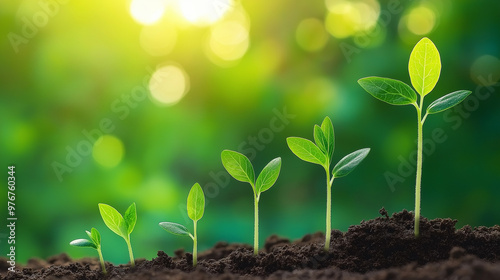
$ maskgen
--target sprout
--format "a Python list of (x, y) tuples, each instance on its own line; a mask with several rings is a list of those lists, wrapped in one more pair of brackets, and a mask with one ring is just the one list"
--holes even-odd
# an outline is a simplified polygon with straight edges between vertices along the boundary
[(334, 131), (332, 123), (329, 117), (325, 117), (324, 121), (322, 122), (321, 127), (315, 124), (314, 131), (314, 137), (315, 143), (307, 139), (296, 137), (288, 137), (287, 142), (291, 151), (301, 159), (305, 161), (321, 165), (326, 170), (327, 195), (325, 245), (324, 250), (328, 251), (330, 246), (331, 232), (331, 188), (334, 179), (346, 176), (366, 157), (370, 150), (369, 148), (360, 149), (342, 158), (333, 169), (331, 176), (329, 171), (334, 148)]
[(85, 239), (77, 239), (70, 242), (70, 245), (78, 247), (83, 247), (92, 248), (96, 249), (98, 253), (102, 271), (105, 275), (107, 273), (104, 262), (101, 250), (101, 236), (98, 230), (92, 227), (91, 232), (87, 231), (86, 232), (90, 239), (91, 240)]
[(203, 191), (200, 185), (197, 183), (192, 186), (192, 187), (188, 195), (187, 202), (187, 209), (189, 218), (193, 220), (194, 228), (194, 235), (190, 233), (186, 227), (180, 224), (168, 222), (160, 222), (158, 225), (168, 232), (175, 235), (184, 236), (188, 236), (192, 238), (193, 242), (193, 266), (197, 266), (197, 221), (201, 219), (204, 213), (205, 203), (205, 199)]
[(227, 172), (237, 180), (243, 182), (248, 182), (252, 187), (254, 194), (254, 254), (257, 255), (258, 251), (258, 225), (259, 221), (258, 210), (258, 205), (261, 193), (272, 187), (276, 181), (279, 175), (281, 167), (281, 158), (275, 158), (265, 166), (255, 182), (255, 178), (254, 169), (249, 159), (245, 155), (229, 150), (224, 150), (221, 154), (221, 160)]
[(393, 105), (406, 105), (411, 104), (416, 108), (417, 114), (417, 134), (418, 142), (416, 180), (415, 195), (415, 214), (414, 233), (417, 238), (419, 234), (420, 208), (420, 197), (421, 189), (423, 134), (423, 125), (428, 115), (438, 113), (448, 109), (462, 102), (472, 92), (467, 90), (461, 90), (450, 93), (434, 101), (427, 107), (425, 115), (422, 117), (424, 97), (433, 90), (439, 78), (441, 69), (441, 62), (439, 53), (436, 47), (430, 39), (423, 37), (416, 45), (411, 53), (409, 61), (409, 71), (411, 83), (420, 96), (420, 102), (417, 104), (417, 96), (414, 90), (408, 85), (398, 80), (378, 77), (368, 77), (360, 79), (358, 82), (366, 91), (376, 98)]
[(129, 255), (132, 268), (135, 266), (135, 263), (131, 246), (130, 239), (130, 235), (134, 228), (137, 220), (136, 204), (132, 203), (126, 211), (124, 217), (114, 208), (106, 204), (99, 203), (99, 207), (100, 213), (104, 222), (108, 228), (116, 234), (122, 237), (125, 241), (128, 247)]

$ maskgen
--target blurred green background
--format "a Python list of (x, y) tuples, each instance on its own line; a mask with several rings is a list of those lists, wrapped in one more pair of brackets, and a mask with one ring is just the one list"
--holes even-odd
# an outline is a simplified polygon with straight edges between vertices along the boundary
[[(406, 169), (416, 148), (416, 111), (410, 106), (397, 107), (380, 102), (361, 89), (356, 80), (371, 75), (390, 77), (410, 83), (407, 67), (411, 48), (424, 36), (430, 37), (441, 53), (442, 67), (441, 78), (433, 92), (426, 97), (426, 104), (445, 94), (463, 88), (474, 93), (457, 108), (428, 118), (424, 127), (425, 151), (422, 190), (422, 215), (430, 218), (449, 217), (459, 220), (458, 226), (497, 225), (500, 218), (500, 85), (500, 35), (500, 1), (420, 1), (334, 0), (318, 1), (144, 0), (122, 1), (25, 0), (0, 2), (0, 81), (1, 165), (6, 182), (8, 164), (16, 164), (17, 190), (17, 213), (16, 244), (18, 261), (68, 252), (72, 257), (95, 256), (94, 250), (69, 247), (70, 240), (87, 237), (84, 231), (96, 226), (102, 233), (104, 259), (117, 263), (129, 261), (125, 242), (105, 227), (96, 205), (101, 202), (112, 205), (122, 212), (133, 202), (137, 202), (138, 222), (131, 239), (136, 258), (153, 258), (160, 249), (171, 255), (178, 248), (192, 249), (191, 239), (170, 235), (157, 225), (163, 220), (193, 225), (185, 217), (185, 203), (190, 186), (199, 181), (208, 199), (204, 218), (198, 223), (200, 251), (220, 241), (252, 243), (253, 233), (253, 200), (251, 186), (228, 177), (219, 159), (222, 149), (238, 150), (250, 156), (258, 173), (273, 157), (283, 157), (282, 172), (275, 186), (260, 198), (260, 242), (273, 233), (293, 239), (325, 229), (325, 175), (321, 167), (301, 161), (286, 147), (286, 136), (298, 136), (312, 139), (313, 126), (330, 115), (337, 135), (334, 162), (358, 148), (372, 147), (370, 155), (350, 176), (333, 182), (332, 227), (346, 232), (349, 226), (378, 216), (378, 210), (384, 206), (390, 213), (414, 208), (414, 170)], [(5, 182), (0, 203), (0, 217), (7, 216)], [(2, 252), (6, 252), (7, 229), (3, 225), (0, 237)], [(443, 134), (447, 141), (438, 143), (432, 140), (432, 133)], [(399, 177), (388, 182), (388, 174)]]

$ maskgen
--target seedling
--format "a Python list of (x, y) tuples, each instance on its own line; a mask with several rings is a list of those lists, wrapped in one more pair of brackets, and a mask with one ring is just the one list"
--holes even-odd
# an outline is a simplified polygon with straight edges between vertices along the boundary
[(97, 229), (93, 228), (92, 227), (91, 232), (87, 231), (86, 232), (90, 239), (91, 240), (85, 239), (77, 239), (70, 242), (70, 245), (78, 247), (83, 247), (92, 248), (96, 249), (98, 253), (102, 271), (105, 275), (107, 273), (104, 262), (101, 250), (101, 236)]
[(255, 175), (253, 166), (250, 161), (245, 155), (229, 150), (224, 150), (221, 154), (221, 158), (223, 165), (229, 174), (237, 180), (243, 182), (249, 182), (252, 188), (254, 195), (254, 254), (258, 255), (258, 227), (259, 220), (258, 209), (258, 205), (261, 193), (272, 187), (276, 181), (279, 175), (281, 167), (281, 158), (279, 157), (271, 160), (263, 169), (255, 182)]
[(103, 220), (107, 227), (116, 234), (122, 237), (125, 241), (128, 247), (129, 254), (131, 265), (133, 268), (135, 265), (132, 249), (130, 241), (130, 235), (134, 228), (137, 220), (136, 204), (132, 203), (128, 208), (123, 216), (114, 208), (106, 204), (99, 203), (99, 210)]
[(334, 179), (346, 176), (355, 169), (364, 158), (366, 157), (370, 150), (369, 148), (360, 149), (342, 158), (335, 166), (330, 176), (330, 166), (334, 150), (334, 132), (333, 125), (329, 117), (325, 117), (321, 125), (322, 126), (314, 125), (314, 137), (315, 143), (307, 139), (296, 137), (288, 137), (287, 142), (291, 151), (302, 160), (323, 166), (326, 172), (327, 194), (325, 245), (324, 250), (328, 251), (330, 246), (331, 232), (331, 189)]
[(424, 97), (433, 90), (439, 78), (441, 69), (441, 64), (440, 55), (436, 47), (430, 39), (423, 37), (415, 46), (410, 54), (409, 65), (409, 72), (411, 83), (420, 96), (420, 102), (417, 104), (417, 96), (414, 90), (408, 85), (401, 81), (387, 78), (375, 77), (368, 77), (360, 79), (358, 82), (366, 91), (376, 98), (393, 105), (406, 105), (411, 104), (416, 108), (417, 114), (417, 135), (418, 141), (415, 198), (415, 212), (414, 233), (417, 238), (419, 234), (420, 208), (420, 201), (422, 166), (423, 125), (428, 115), (438, 113), (453, 107), (463, 101), (472, 92), (467, 90), (461, 90), (450, 93), (434, 101), (427, 107), (425, 115), (422, 117)]
[(193, 229), (194, 235), (190, 233), (186, 227), (180, 224), (169, 222), (160, 222), (159, 225), (161, 227), (171, 234), (182, 236), (189, 236), (193, 241), (193, 266), (197, 266), (197, 223), (202, 217), (204, 213), (205, 203), (205, 199), (203, 191), (200, 185), (197, 183), (192, 186), (192, 187), (188, 195), (187, 202), (187, 210), (189, 218), (193, 220), (194, 230)]

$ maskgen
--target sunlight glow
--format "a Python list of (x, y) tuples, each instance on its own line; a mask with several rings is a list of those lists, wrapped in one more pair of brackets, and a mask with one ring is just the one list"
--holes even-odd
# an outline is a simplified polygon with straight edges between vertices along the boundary
[(130, 7), (130, 12), (133, 18), (138, 22), (144, 25), (150, 25), (155, 23), (160, 20), (164, 13), (165, 12), (166, 4), (165, 0), (132, 0)]
[(150, 92), (152, 97), (157, 101), (165, 105), (173, 105), (180, 101), (185, 95), (189, 89), (189, 79), (187, 75), (180, 67), (172, 65), (168, 65), (162, 67), (155, 71), (150, 80), (149, 85)]
[(374, 28), (380, 14), (380, 5), (377, 0), (358, 0), (354, 1), (340, 0), (326, 0), (325, 3), (329, 11), (325, 22), (326, 28), (333, 37), (340, 38), (344, 38), (352, 36), (359, 32), (369, 31), (369, 30)]
[(435, 12), (431, 9), (425, 6), (420, 6), (411, 10), (407, 17), (407, 27), (409, 31), (417, 35), (425, 35), (431, 32), (435, 25), (436, 21), (436, 16)]
[(164, 56), (170, 53), (173, 49), (176, 43), (177, 39), (177, 33), (176, 28), (172, 25), (158, 24), (154, 24), (156, 25), (144, 26), (140, 35), (140, 43), (142, 48), (148, 53), (153, 56)]
[(219, 58), (226, 61), (232, 61), (240, 59), (246, 52), (249, 46), (249, 34), (245, 27), (238, 22), (234, 21), (225, 21), (215, 25), (212, 30), (209, 41), (210, 50)]
[(95, 161), (99, 164), (104, 167), (111, 168), (117, 166), (121, 161), (123, 157), (124, 151), (124, 147), (122, 141), (116, 137), (108, 134), (109, 135), (104, 135), (98, 138), (93, 147), (92, 154)]
[(232, 8), (233, 4), (232, 0), (177, 0), (178, 5), (181, 13), (186, 20), (193, 24), (202, 26), (207, 25), (213, 24), (219, 20)]

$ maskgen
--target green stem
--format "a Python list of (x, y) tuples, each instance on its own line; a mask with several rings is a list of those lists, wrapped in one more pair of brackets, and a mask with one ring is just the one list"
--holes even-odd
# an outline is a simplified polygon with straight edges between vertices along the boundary
[(135, 265), (135, 261), (133, 255), (130, 239), (130, 235), (129, 234), (128, 239), (125, 240), (127, 244), (130, 258), (131, 266), (134, 267)]
[(419, 237), (420, 208), (421, 198), (421, 186), (422, 166), (423, 156), (422, 158), (423, 138), (423, 122), (422, 118), (423, 96), (421, 96), (419, 107), (417, 108), (418, 126), (418, 133), (417, 164), (416, 176), (415, 199), (415, 214), (414, 231), (415, 237)]
[(255, 215), (254, 224), (254, 255), (257, 255), (258, 253), (259, 234), (258, 231), (259, 221), (258, 206), (259, 198), (258, 196), (254, 196), (254, 217)]
[(194, 229), (193, 246), (193, 267), (197, 265), (197, 221), (193, 221), (194, 225)]
[(331, 188), (333, 181), (333, 177), (330, 181), (330, 176), (329, 167), (325, 168), (326, 172), (327, 188), (327, 196), (326, 217), (326, 222), (325, 241), (325, 245), (324, 249), (325, 251), (329, 251), (331, 236)]
[(103, 258), (100, 246), (98, 249), (97, 249), (100, 261), (101, 266), (102, 268), (102, 272), (105, 274), (107, 274), (106, 267), (105, 269), (105, 264)]

